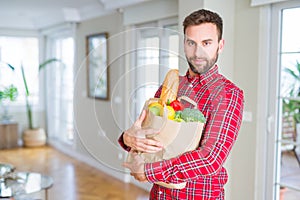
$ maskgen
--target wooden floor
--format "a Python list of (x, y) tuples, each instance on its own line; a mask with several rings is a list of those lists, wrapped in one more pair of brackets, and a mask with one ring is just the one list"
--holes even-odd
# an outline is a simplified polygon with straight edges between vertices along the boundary
[(50, 147), (40, 147), (38, 148), (23, 148), (4, 150), (0, 150), (0, 163), (9, 163), (15, 166), (17, 171), (30, 171), (43, 173), (53, 177), (54, 181), (54, 185), (48, 190), (48, 200), (128, 200), (143, 200), (148, 199), (148, 192), (133, 185), (124, 183), (103, 173), (96, 169), (65, 155)]

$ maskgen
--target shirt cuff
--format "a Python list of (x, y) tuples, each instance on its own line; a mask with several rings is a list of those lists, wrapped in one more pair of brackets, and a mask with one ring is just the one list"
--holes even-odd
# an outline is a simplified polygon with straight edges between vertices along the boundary
[(119, 138), (118, 141), (118, 142), (123, 149), (129, 152), (131, 149), (132, 148), (128, 146), (124, 143), (123, 134), (124, 136), (124, 131)]
[(152, 163), (145, 163), (144, 167), (145, 171), (146, 179), (147, 177), (148, 181), (153, 183), (162, 181), (166, 182), (167, 181), (165, 177), (170, 177), (166, 174), (172, 173), (172, 161), (170, 160), (163, 160), (165, 161), (161, 161)]

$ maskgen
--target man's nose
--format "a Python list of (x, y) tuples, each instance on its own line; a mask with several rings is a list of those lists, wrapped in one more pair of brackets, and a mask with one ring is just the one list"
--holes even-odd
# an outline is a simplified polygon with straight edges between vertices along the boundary
[(205, 53), (205, 52), (202, 46), (200, 45), (196, 45), (195, 52), (195, 56), (200, 57), (202, 57)]

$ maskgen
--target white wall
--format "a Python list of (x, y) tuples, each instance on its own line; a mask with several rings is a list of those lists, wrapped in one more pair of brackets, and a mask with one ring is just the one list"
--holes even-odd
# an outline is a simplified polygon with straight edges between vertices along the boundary
[[(77, 39), (76, 44), (78, 46), (75, 72), (76, 76), (75, 81), (74, 96), (75, 122), (77, 135), (76, 139), (75, 150), (78, 153), (92, 157), (97, 161), (99, 165), (105, 166), (106, 169), (111, 171), (115, 175), (122, 179), (124, 179), (121, 166), (123, 158), (123, 153), (117, 144), (117, 139), (124, 126), (120, 120), (120, 116), (125, 112), (121, 102), (115, 101), (119, 97), (111, 95), (115, 92), (115, 87), (120, 76), (124, 73), (124, 69), (122, 65), (122, 59), (119, 59), (123, 41), (120, 37), (111, 37), (122, 32), (122, 15), (119, 13), (115, 13), (110, 15), (83, 22), (78, 25), (78, 30), (76, 35)], [(109, 75), (109, 101), (97, 100), (87, 97), (87, 77), (86, 54), (86, 35), (107, 32), (109, 36), (107, 41), (108, 47), (108, 63), (109, 67), (108, 71)], [(123, 88), (119, 88), (118, 95), (122, 95)], [(117, 113), (112, 113), (113, 108), (119, 112)]]
[(258, 76), (259, 28), (259, 8), (250, 7), (250, 2), (245, 0), (241, 1), (236, 1), (235, 8), (235, 29), (234, 74), (234, 81), (244, 90), (245, 102), (245, 106), (244, 111), (251, 112), (253, 118), (251, 122), (243, 122), (237, 143), (232, 152), (232, 190), (231, 195), (232, 199), (246, 199), (253, 200), (255, 192), (255, 181), (256, 161), (255, 157), (257, 145), (256, 142), (257, 138), (256, 129), (257, 124), (256, 119), (257, 111), (258, 83)]

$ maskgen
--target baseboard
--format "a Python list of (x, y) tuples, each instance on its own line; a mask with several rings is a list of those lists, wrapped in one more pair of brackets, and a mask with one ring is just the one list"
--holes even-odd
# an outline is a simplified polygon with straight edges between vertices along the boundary
[(108, 175), (113, 177), (125, 183), (131, 183), (138, 187), (139, 187), (145, 190), (150, 191), (151, 187), (151, 183), (141, 183), (137, 181), (134, 180), (129, 174), (125, 174), (120, 172), (116, 172), (115, 170), (111, 170), (111, 169), (103, 165), (102, 165), (91, 157), (82, 153), (78, 152), (71, 147), (73, 146), (66, 146), (66, 145), (62, 143), (57, 141), (50, 140), (49, 139), (48, 144), (61, 152), (75, 159), (85, 163), (92, 167), (93, 167)]
[(66, 147), (66, 145), (56, 141), (49, 141), (48, 143), (56, 149), (65, 154), (75, 159), (85, 163), (92, 167), (93, 167), (115, 178), (122, 181), (122, 182), (126, 182), (127, 179), (128, 181), (128, 177), (126, 177), (126, 174), (112, 170), (103, 165), (102, 165), (91, 157), (87, 155), (81, 154), (83, 153), (78, 152), (71, 147), (73, 146)]

